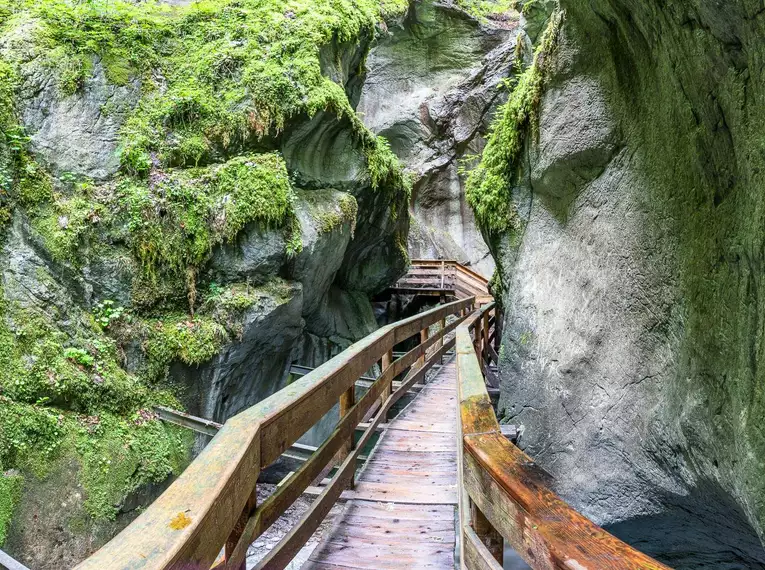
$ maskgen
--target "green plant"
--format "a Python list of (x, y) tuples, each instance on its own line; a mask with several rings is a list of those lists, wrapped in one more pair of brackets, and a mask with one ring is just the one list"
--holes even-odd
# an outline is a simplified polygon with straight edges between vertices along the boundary
[(64, 354), (67, 359), (76, 364), (85, 368), (93, 368), (95, 364), (95, 359), (93, 356), (83, 349), (70, 347), (64, 350)]
[(121, 306), (116, 306), (113, 300), (105, 300), (96, 304), (93, 311), (96, 321), (101, 327), (106, 329), (112, 324), (121, 320), (125, 315), (125, 309)]
[(0, 546), (3, 544), (7, 536), (7, 532), (16, 506), (21, 498), (23, 479), (20, 475), (10, 473), (6, 474), (2, 473), (1, 463), (0, 465)]

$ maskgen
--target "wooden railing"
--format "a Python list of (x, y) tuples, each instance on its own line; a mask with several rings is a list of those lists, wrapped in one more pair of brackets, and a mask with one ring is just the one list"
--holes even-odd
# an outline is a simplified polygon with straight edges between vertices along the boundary
[(458, 432), (458, 458), (460, 544), (462, 566), (468, 569), (502, 570), (503, 545), (505, 541), (535, 570), (567, 569), (571, 570), (616, 569), (665, 569), (669, 568), (625, 544), (570, 507), (546, 486), (547, 475), (526, 455), (502, 435), (487, 391), (483, 372), (497, 356), (491, 344), (494, 338), (495, 304), (491, 303), (477, 310), (458, 327), (456, 338), (458, 388), (459, 393)]
[[(334, 475), (309, 510), (256, 568), (283, 569), (312, 534), (344, 490), (354, 484), (356, 462), (360, 452), (384, 420), (390, 407), (425, 375), (429, 368), (456, 344), (452, 334), (476, 305), (474, 297), (450, 303), (382, 328), (272, 396), (228, 420), (181, 476), (124, 531), (77, 567), (82, 570), (157, 569), (199, 570), (213, 567), (242, 570), (248, 546), (278, 518), (315, 480), (324, 478), (331, 467), (338, 466)], [(261, 469), (270, 465), (339, 401), (340, 419), (333, 433), (272, 496), (257, 506), (255, 486)], [(360, 398), (356, 398), (355, 381), (380, 360), (382, 373)], [(420, 344), (394, 360), (393, 347), (415, 336)], [(353, 432), (362, 421), (368, 426), (354, 446)], [(406, 372), (405, 377), (392, 392), (393, 379)]]
[(486, 278), (453, 260), (412, 260), (410, 268), (406, 275), (400, 278), (393, 289), (415, 293), (418, 291), (443, 292), (462, 298), (476, 297), (480, 303), (491, 299)]

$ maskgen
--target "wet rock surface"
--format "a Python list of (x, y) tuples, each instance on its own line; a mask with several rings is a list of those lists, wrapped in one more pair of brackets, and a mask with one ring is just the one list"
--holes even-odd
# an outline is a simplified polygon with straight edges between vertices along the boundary
[(493, 251), (504, 273), (505, 335), (500, 353), (502, 388), (499, 410), (505, 422), (525, 425), (523, 448), (556, 477), (556, 490), (574, 507), (634, 545), (677, 568), (763, 568), (765, 559), (761, 541), (765, 524), (765, 440), (762, 436), (763, 400), (762, 283), (758, 276), (765, 233), (751, 215), (762, 208), (762, 156), (750, 154), (748, 141), (762, 136), (759, 101), (765, 93), (765, 80), (758, 66), (764, 22), (746, 2), (730, 2), (723, 17), (716, 2), (680, 2), (673, 8), (630, 1), (578, 3), (564, 0), (565, 19), (539, 110), (539, 133), (528, 141), (512, 200), (521, 218), (520, 228), (497, 242)]

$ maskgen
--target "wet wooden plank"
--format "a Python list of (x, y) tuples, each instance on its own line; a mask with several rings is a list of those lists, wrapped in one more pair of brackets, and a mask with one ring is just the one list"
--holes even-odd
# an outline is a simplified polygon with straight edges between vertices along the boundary
[(357, 481), (354, 496), (328, 535), (303, 567), (312, 570), (321, 570), (358, 568), (365, 570), (454, 568), (455, 528), (455, 509), (457, 500), (456, 379), (453, 361), (441, 368), (433, 383), (438, 389), (427, 386), (398, 418), (391, 420)]

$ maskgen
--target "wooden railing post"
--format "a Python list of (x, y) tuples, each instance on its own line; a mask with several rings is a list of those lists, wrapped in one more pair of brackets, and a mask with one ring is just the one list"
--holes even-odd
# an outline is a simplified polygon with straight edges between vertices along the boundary
[(471, 500), (471, 518), (473, 530), (487, 548), (493, 557), (501, 564), (503, 564), (503, 554), (504, 546), (502, 537), (475, 504)]
[[(253, 489), (249, 497), (240, 517), (231, 532), (225, 546), (225, 559), (229, 561), (244, 531), (250, 516), (256, 509), (257, 505), (257, 484)], [(244, 559), (236, 570), (246, 570), (246, 558)]]
[(490, 347), (489, 338), (489, 315), (490, 311), (485, 311), (483, 318), (482, 326), (483, 332), (483, 341), (482, 350), (479, 357), (483, 360), (484, 352), (489, 352), (489, 345)]
[[(388, 368), (390, 367), (393, 361), (393, 354), (392, 350), (386, 353), (382, 356), (381, 371), (381, 375)], [(392, 378), (389, 384), (383, 389), (381, 398), (381, 402), (383, 402), (391, 395), (392, 391)]]
[[(440, 339), (438, 345), (439, 350), (443, 348), (445, 340), (444, 336), (444, 332), (446, 328), (446, 318), (443, 318), (440, 322)], [(443, 364), (443, 356), (441, 356), (439, 360), (439, 364)]]
[(483, 369), (484, 370), (482, 353), (483, 355), (482, 341), (483, 337), (482, 332), (481, 320), (477, 320), (474, 325), (473, 331), (474, 339), (474, 345), (480, 368), (483, 373)]
[[(355, 403), (355, 383), (339, 397), (339, 415), (340, 419), (347, 415)], [(352, 432), (351, 436), (343, 446), (338, 454), (338, 464), (345, 460), (354, 448), (354, 436)], [(351, 477), (349, 487), (353, 488), (355, 484), (355, 477)]]
[[(421, 330), (420, 335), (420, 345), (424, 344), (429, 338), (429, 330), (426, 326), (426, 328)], [(417, 362), (417, 368), (422, 368), (425, 364), (426, 356), (424, 352), (418, 359)]]

